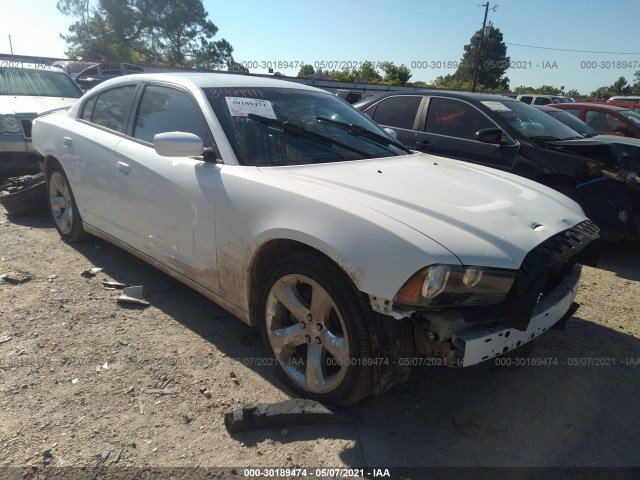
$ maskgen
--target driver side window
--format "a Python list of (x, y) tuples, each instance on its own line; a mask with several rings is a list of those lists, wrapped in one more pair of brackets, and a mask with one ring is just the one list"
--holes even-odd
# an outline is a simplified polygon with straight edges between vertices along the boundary
[(151, 85), (146, 87), (137, 113), (134, 127), (133, 136), (138, 139), (147, 142), (152, 143), (155, 135), (159, 133), (179, 131), (196, 134), (202, 139), (205, 146), (210, 145), (209, 136), (201, 112), (194, 102), (185, 92), (169, 87)]
[(437, 134), (472, 140), (476, 140), (476, 132), (482, 129), (497, 127), (487, 117), (470, 104), (455, 99), (447, 98), (431, 97), (429, 104), (425, 130), (429, 133)]

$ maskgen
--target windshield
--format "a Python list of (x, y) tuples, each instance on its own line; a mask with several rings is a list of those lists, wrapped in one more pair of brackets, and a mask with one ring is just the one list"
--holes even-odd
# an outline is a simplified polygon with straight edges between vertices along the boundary
[(572, 101), (570, 98), (562, 97), (552, 97), (553, 103), (572, 103)]
[(5, 67), (0, 67), (0, 95), (31, 96), (63, 97), (72, 98), (79, 98), (82, 93), (75, 83), (65, 74), (59, 71), (36, 70), (28, 69)]
[(327, 93), (287, 88), (207, 88), (203, 89), (241, 165), (272, 166), (314, 164), (393, 156), (405, 154), (400, 148), (371, 136), (363, 135), (355, 126), (353, 130), (343, 128), (325, 120), (330, 120), (360, 127), (385, 138), (391, 138), (368, 118), (342, 100)]
[(483, 101), (484, 105), (492, 110), (511, 126), (517, 130), (519, 134), (527, 138), (546, 140), (562, 140), (566, 139), (583, 138), (579, 133), (558, 120), (530, 105), (516, 100), (504, 99), (499, 100)]
[(630, 110), (621, 110), (619, 113), (630, 120), (638, 127), (640, 127), (640, 115)]
[(568, 112), (557, 110), (552, 112), (550, 111), (544, 112), (546, 113), (554, 118), (555, 118), (579, 133), (587, 137), (592, 137), (598, 135), (598, 131), (594, 129), (587, 124)]

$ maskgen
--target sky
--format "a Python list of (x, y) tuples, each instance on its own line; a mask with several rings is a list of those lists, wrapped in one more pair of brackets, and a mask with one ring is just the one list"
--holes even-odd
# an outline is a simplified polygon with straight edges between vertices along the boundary
[[(267, 73), (269, 65), (286, 75), (296, 76), (301, 63), (338, 69), (368, 61), (375, 63), (387, 61), (406, 65), (412, 72), (411, 81), (432, 81), (439, 75), (451, 74), (462, 57), (464, 46), (482, 25), (484, 8), (479, 1), (467, 0), (204, 0), (203, 4), (219, 30), (216, 38), (225, 38), (234, 47), (234, 58), (255, 73)], [(638, 38), (640, 11), (640, 0), (503, 0), (490, 3), (488, 20), (503, 33), (512, 67), (506, 72), (512, 89), (521, 85), (537, 87), (544, 84), (588, 94), (600, 86), (611, 85), (622, 75), (632, 84), (635, 71), (640, 71), (640, 42)], [(67, 32), (72, 20), (56, 10), (56, 0), (22, 0), (11, 8), (3, 8), (0, 18), (0, 54), (11, 54), (9, 36), (15, 54), (56, 57), (64, 57), (65, 43), (59, 36)]]

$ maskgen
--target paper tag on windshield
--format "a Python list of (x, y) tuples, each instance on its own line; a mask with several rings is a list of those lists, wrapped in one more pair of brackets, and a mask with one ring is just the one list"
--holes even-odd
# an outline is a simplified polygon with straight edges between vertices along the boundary
[(488, 107), (489, 108), (494, 111), (511, 111), (511, 109), (502, 103), (498, 101), (482, 101), (481, 103)]
[(272, 119), (276, 119), (276, 117), (271, 102), (266, 100), (237, 97), (226, 97), (226, 100), (231, 117), (246, 117), (251, 113)]

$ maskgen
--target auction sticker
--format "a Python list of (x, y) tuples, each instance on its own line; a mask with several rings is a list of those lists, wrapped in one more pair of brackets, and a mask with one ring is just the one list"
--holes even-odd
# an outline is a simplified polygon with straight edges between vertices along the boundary
[(494, 111), (511, 111), (511, 109), (501, 102), (497, 101), (482, 101), (481, 103), (483, 104), (489, 108)]
[(266, 100), (246, 98), (236, 97), (226, 97), (227, 104), (231, 116), (236, 117), (247, 117), (250, 113), (273, 119), (277, 119), (276, 118), (271, 102)]

